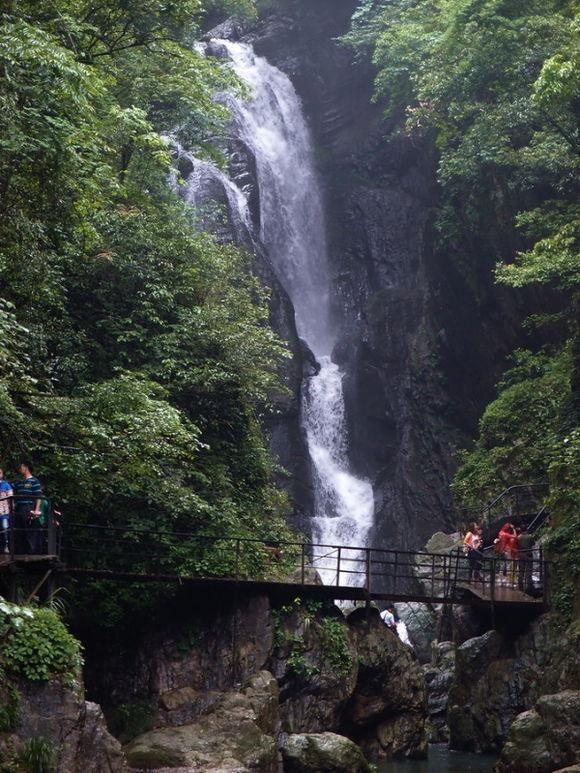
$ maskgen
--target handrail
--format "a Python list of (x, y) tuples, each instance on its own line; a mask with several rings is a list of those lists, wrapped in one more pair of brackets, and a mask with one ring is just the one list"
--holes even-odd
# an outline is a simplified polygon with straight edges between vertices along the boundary
[(529, 532), (533, 532), (537, 530), (536, 529), (541, 527), (549, 515), (548, 510), (548, 505), (544, 504), (531, 523), (527, 527)]
[(514, 492), (522, 490), (538, 489), (549, 488), (549, 482), (538, 482), (534, 483), (515, 484), (510, 486), (505, 489), (497, 496), (489, 502), (475, 507), (461, 508), (453, 508), (453, 512), (459, 514), (480, 513), (490, 513), (492, 509), (496, 507), (504, 498)]
[(550, 485), (546, 482), (541, 482), (537, 483), (521, 484), (516, 484), (511, 486), (506, 489), (491, 502), (486, 505), (485, 504), (483, 509), (490, 509), (494, 507), (506, 495), (510, 492), (515, 490), (522, 489), (527, 489), (539, 487), (544, 488)]

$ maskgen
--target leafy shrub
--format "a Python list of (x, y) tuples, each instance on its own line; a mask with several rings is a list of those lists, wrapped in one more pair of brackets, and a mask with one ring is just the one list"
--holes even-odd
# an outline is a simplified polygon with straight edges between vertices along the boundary
[(301, 678), (310, 678), (321, 670), (309, 662), (306, 656), (307, 646), (304, 635), (297, 633), (290, 634), (285, 630), (284, 621), (294, 613), (299, 612), (305, 635), (311, 629), (313, 637), (319, 641), (323, 656), (337, 675), (344, 676), (350, 672), (353, 662), (348, 639), (347, 628), (338, 618), (322, 616), (323, 603), (314, 601), (304, 601), (297, 597), (291, 604), (283, 606), (273, 614), (274, 620), (274, 646), (278, 648), (289, 647), (287, 665), (290, 672)]
[(324, 655), (335, 671), (342, 676), (348, 675), (353, 665), (353, 660), (349, 646), (347, 631), (346, 625), (336, 618), (325, 618), (320, 625), (321, 631), (321, 637)]
[(122, 704), (116, 707), (108, 717), (110, 731), (121, 743), (126, 744), (134, 738), (152, 729), (156, 710), (154, 706), (150, 702), (142, 700)]
[(80, 644), (68, 631), (56, 613), (49, 609), (28, 610), (33, 614), (24, 617), (16, 616), (11, 619), (11, 627), (5, 635), (6, 639), (1, 654), (4, 667), (8, 671), (34, 681), (45, 681), (61, 675), (71, 680), (77, 675), (82, 664)]

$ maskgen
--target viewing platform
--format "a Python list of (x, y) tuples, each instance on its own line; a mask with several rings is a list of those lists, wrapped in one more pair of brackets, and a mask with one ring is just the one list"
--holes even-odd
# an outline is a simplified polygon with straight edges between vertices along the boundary
[[(540, 550), (514, 562), (486, 556), (475, 573), (461, 547), (446, 553), (395, 550), (354, 546), (341, 546), (304, 542), (283, 542), (232, 537), (208, 537), (186, 532), (150, 531), (123, 527), (74, 523), (61, 528), (51, 525), (44, 529), (45, 554), (32, 555), (11, 551), (0, 555), (0, 580), (8, 574), (46, 574), (57, 578), (95, 579), (126, 583), (162, 582), (179, 584), (214, 592), (264, 594), (279, 598), (292, 598), (298, 595), (315, 599), (358, 603), (385, 602), (419, 602), (433, 604), (455, 604), (502, 608), (513, 607), (535, 610), (549, 607), (549, 567)], [(10, 545), (19, 543), (18, 530), (12, 529)]]

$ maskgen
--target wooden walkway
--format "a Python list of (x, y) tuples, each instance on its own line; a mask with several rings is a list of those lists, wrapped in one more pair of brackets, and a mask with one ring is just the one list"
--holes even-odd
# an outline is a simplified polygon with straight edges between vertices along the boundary
[[(527, 561), (526, 575), (535, 579), (534, 595), (503, 585), (498, 562), (493, 558), (483, 559), (478, 580), (470, 581), (470, 565), (461, 548), (445, 554), (307, 543), (277, 542), (236, 538), (201, 537), (193, 534), (162, 532), (153, 533), (121, 527), (105, 527), (82, 524), (68, 527), (57, 539), (53, 536), (49, 543), (59, 548), (48, 555), (0, 554), (0, 578), (17, 574), (65, 576), (88, 580), (97, 579), (120, 583), (173, 583), (218, 593), (264, 594), (279, 598), (292, 598), (299, 595), (320, 600), (350, 602), (412, 602), (522, 608), (532, 611), (549, 605), (547, 566), (540, 555)], [(222, 568), (219, 576), (202, 570), (218, 557)], [(200, 569), (191, 571), (192, 555)]]

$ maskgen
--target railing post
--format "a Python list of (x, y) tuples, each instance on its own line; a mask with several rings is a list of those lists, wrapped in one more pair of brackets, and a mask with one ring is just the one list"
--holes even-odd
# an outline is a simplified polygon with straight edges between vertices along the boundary
[(301, 545), (301, 585), (305, 585), (305, 545), (303, 542)]
[(337, 550), (337, 578), (336, 582), (337, 588), (340, 584), (340, 574), (341, 552), (341, 547), (339, 546)]
[(235, 579), (239, 581), (240, 566), (240, 562), (241, 542), (239, 538), (236, 540), (235, 561)]
[(434, 592), (435, 572), (435, 558), (434, 553), (431, 558), (431, 597), (434, 597)]
[(47, 530), (47, 549), (48, 555), (56, 555), (56, 537), (52, 507), (49, 505), (48, 517)]
[(10, 516), (9, 525), (8, 536), (7, 534), (10, 559), (13, 562), (16, 550), (15, 519), (15, 510), (13, 507)]
[(370, 595), (371, 589), (371, 555), (370, 548), (365, 548), (366, 556), (366, 590)]
[(491, 600), (491, 608), (492, 628), (495, 629), (496, 628), (495, 603), (495, 569), (496, 561), (494, 557), (491, 562), (490, 590)]

